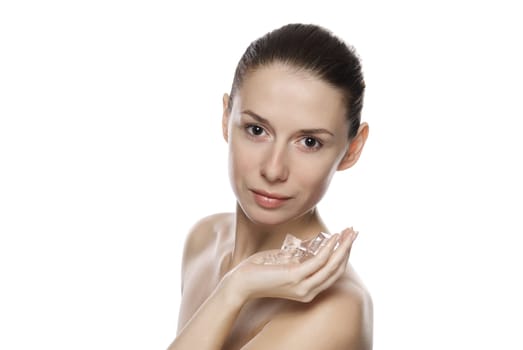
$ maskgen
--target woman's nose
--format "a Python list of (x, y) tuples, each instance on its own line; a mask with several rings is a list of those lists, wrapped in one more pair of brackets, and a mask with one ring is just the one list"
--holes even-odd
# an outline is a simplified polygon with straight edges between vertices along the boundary
[(261, 175), (269, 182), (282, 182), (287, 180), (289, 173), (288, 161), (286, 151), (287, 153), (286, 147), (282, 145), (273, 144), (267, 151), (267, 153), (261, 167)]

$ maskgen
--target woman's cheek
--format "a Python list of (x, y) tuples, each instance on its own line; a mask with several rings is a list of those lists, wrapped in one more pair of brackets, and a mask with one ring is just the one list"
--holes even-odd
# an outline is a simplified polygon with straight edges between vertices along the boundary
[(252, 167), (254, 162), (253, 161), (256, 157), (256, 148), (247, 142), (242, 142), (237, 145), (236, 151), (238, 166), (244, 169), (248, 169)]
[(237, 182), (241, 177), (244, 177), (246, 175), (251, 173), (254, 168), (256, 167), (257, 151), (251, 144), (244, 142), (236, 142), (231, 146), (230, 153), (230, 165)]
[(294, 171), (294, 179), (299, 183), (301, 188), (310, 188), (312, 191), (311, 196), (315, 199), (321, 199), (326, 191), (329, 185), (335, 170), (332, 170), (335, 168), (334, 163), (323, 157), (316, 157), (316, 159), (310, 157), (307, 159), (303, 159), (299, 162), (297, 162)]

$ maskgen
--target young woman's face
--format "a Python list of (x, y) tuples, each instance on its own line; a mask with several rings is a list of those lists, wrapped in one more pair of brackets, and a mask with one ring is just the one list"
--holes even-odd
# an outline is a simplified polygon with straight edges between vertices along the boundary
[(233, 190), (240, 206), (249, 219), (257, 223), (268, 225), (280, 224), (296, 218), (312, 210), (323, 196), (335, 172), (339, 167), (348, 149), (348, 124), (342, 94), (336, 89), (309, 73), (295, 70), (284, 65), (274, 64), (249, 73), (245, 77), (241, 87), (234, 97), (233, 106), (231, 113), (224, 112), (224, 136), (229, 144), (229, 175)]

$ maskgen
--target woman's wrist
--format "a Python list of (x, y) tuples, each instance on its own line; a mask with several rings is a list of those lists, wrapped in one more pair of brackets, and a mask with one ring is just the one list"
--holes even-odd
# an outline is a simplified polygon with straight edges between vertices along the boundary
[(222, 279), (218, 287), (220, 293), (223, 297), (225, 301), (230, 307), (239, 309), (248, 301), (250, 297), (247, 292), (243, 287), (244, 286), (238, 278), (237, 274), (235, 274), (233, 270), (226, 274)]

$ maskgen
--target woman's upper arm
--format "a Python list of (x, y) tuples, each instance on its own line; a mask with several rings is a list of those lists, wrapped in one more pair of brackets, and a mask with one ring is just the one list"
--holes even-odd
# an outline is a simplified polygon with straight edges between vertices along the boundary
[(183, 286), (186, 273), (190, 268), (191, 263), (208, 247), (214, 244), (216, 230), (221, 228), (227, 220), (230, 215), (226, 213), (219, 213), (202, 218), (193, 225), (186, 236), (184, 244), (181, 267), (181, 276), (182, 280), (181, 283), (182, 295), (183, 293)]
[(186, 271), (188, 270), (191, 262), (198, 253), (205, 249), (205, 246), (209, 244), (209, 238), (212, 233), (213, 226), (216, 220), (216, 215), (210, 216), (201, 219), (193, 225), (187, 234), (184, 244), (181, 266), (181, 285), (182, 293), (183, 295), (183, 290)]
[[(284, 349), (296, 349), (305, 350), (309, 349), (336, 350), (344, 349), (351, 350), (372, 350), (372, 302), (368, 295), (355, 296), (351, 295), (339, 295), (328, 297), (316, 304), (313, 300), (310, 310), (281, 315), (272, 320), (248, 343), (241, 350)], [(310, 307), (308, 304), (304, 304), (304, 308)]]

